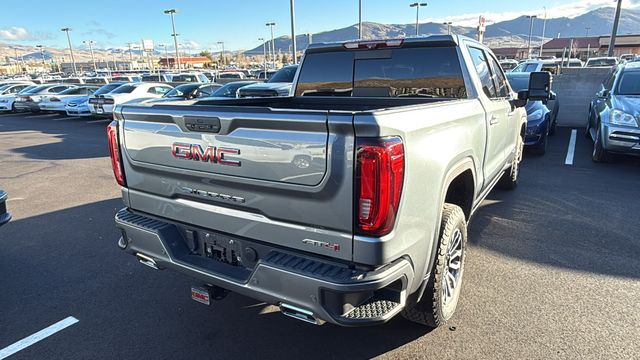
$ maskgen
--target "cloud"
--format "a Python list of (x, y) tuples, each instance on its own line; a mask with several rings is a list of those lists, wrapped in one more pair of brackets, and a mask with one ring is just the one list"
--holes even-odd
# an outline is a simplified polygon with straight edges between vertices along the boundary
[(86, 22), (87, 27), (88, 26), (94, 28), (98, 28), (102, 26), (102, 24), (100, 22), (93, 20)]
[(118, 36), (114, 33), (110, 32), (105, 29), (101, 28), (94, 28), (82, 33), (81, 34), (81, 35), (86, 36), (100, 36), (104, 37), (108, 39), (112, 39)]
[[(473, 27), (477, 26), (479, 17), (482, 15), (486, 18), (488, 23), (504, 21), (514, 19), (520, 16), (529, 14), (544, 17), (544, 10), (541, 6), (537, 11), (501, 12), (470, 13), (436, 19), (427, 19), (427, 21), (436, 22), (446, 22), (451, 21), (457, 26), (469, 26)], [(615, 6), (615, 2), (611, 0), (584, 0), (546, 8), (547, 18), (559, 18), (564, 17), (573, 18), (598, 8)], [(636, 9), (640, 8), (640, 0), (630, 0), (622, 3), (624, 9)]]

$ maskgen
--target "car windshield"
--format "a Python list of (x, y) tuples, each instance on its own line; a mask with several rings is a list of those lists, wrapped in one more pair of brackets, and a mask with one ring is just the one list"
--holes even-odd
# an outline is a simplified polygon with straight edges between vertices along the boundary
[(249, 83), (230, 83), (221, 87), (214, 92), (211, 96), (216, 97), (229, 97), (234, 98), (236, 97), (236, 93), (239, 88), (251, 84)]
[(628, 72), (623, 72), (619, 81), (618, 89), (617, 94), (620, 95), (640, 95), (640, 71), (626, 71)]
[(189, 94), (191, 93), (199, 87), (199, 85), (195, 85), (189, 84), (187, 85), (181, 85), (174, 88), (165, 94), (163, 97), (185, 97)]
[(27, 87), (18, 93), (19, 94), (24, 94), (31, 93), (29, 92), (39, 86), (33, 85), (31, 85)]
[(507, 78), (512, 89), (517, 92), (523, 90), (528, 90), (529, 84), (529, 77), (527, 76), (510, 76), (510, 74), (506, 74)]
[(279, 83), (277, 82), (285, 83), (289, 83), (293, 82), (294, 77), (298, 67), (296, 66), (289, 66), (281, 69), (272, 76), (267, 82), (270, 83)]
[(122, 85), (109, 93), (114, 94), (119, 94), (130, 93), (134, 91), (136, 87), (137, 86), (129, 85)]
[(122, 85), (123, 84), (109, 84), (99, 88), (99, 89), (94, 92), (94, 95), (100, 95), (108, 93), (112, 91)]
[(43, 86), (38, 86), (29, 90), (30, 91), (24, 92), (30, 94), (34, 94), (47, 89), (53, 86), (49, 85), (41, 85)]
[(11, 87), (12, 86), (14, 85), (8, 84), (10, 85), (6, 85), (0, 86), (0, 92), (1, 92)]
[(590, 59), (587, 66), (595, 67), (596, 66), (611, 66), (616, 65), (616, 60), (614, 59)]

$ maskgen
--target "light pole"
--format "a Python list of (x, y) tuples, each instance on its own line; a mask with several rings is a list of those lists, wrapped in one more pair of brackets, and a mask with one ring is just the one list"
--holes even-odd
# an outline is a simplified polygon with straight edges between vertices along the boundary
[(43, 50), (44, 46), (42, 45), (35, 45), (36, 48), (38, 48), (41, 54), (43, 69), (44, 72), (45, 60), (44, 52)]
[(297, 64), (297, 49), (296, 45), (295, 24), (295, 15), (294, 0), (290, 0), (291, 23), (292, 48), (293, 62), (293, 64)]
[(129, 60), (131, 64), (133, 63), (132, 50), (132, 45), (134, 44), (130, 43), (127, 43), (129, 52)]
[(67, 37), (69, 46), (73, 69), (73, 74), (76, 75), (77, 73), (76, 64), (73, 52), (73, 50), (69, 33), (72, 29), (68, 27), (64, 28), (62, 28), (61, 31), (66, 32)]
[(420, 3), (416, 2), (409, 5), (411, 7), (415, 7), (416, 9), (416, 36), (419, 36), (419, 8), (422, 7), (427, 6), (427, 3)]
[(447, 34), (450, 35), (451, 33), (451, 28), (452, 22), (444, 22), (443, 24), (447, 26)]
[(223, 66), (226, 66), (226, 62), (225, 51), (224, 42), (222, 41), (218, 41), (217, 44), (222, 46), (222, 54)]
[(362, 0), (359, 0), (359, 16), (358, 35), (358, 39), (362, 39)]
[(266, 80), (267, 68), (267, 58), (266, 47), (266, 43), (265, 38), (258, 38), (259, 41), (262, 41), (263, 45), (263, 63), (265, 78)]
[(176, 31), (175, 23), (174, 14), (178, 12), (178, 10), (176, 9), (167, 9), (169, 10), (164, 10), (164, 14), (169, 14), (171, 17), (172, 27), (173, 31), (172, 35), (174, 40), (175, 51), (176, 57), (176, 63), (178, 71), (180, 71), (180, 58), (179, 53), (178, 42), (177, 37), (178, 35)]
[(273, 27), (277, 24), (274, 22), (269, 22), (265, 24), (266, 26), (270, 27), (271, 37), (271, 61), (274, 62), (275, 62), (275, 47), (274, 38)]
[(608, 57), (612, 57), (614, 53), (616, 38), (619, 22), (621, 10), (621, 1), (623, 0), (617, 0), (617, 6), (614, 19), (613, 25), (612, 32), (608, 49)]
[(89, 40), (87, 41), (83, 41), (84, 44), (88, 44), (90, 51), (94, 72), (97, 71), (97, 68), (94, 56), (93, 47), (92, 45), (95, 43), (93, 40)]
[(589, 36), (589, 32), (591, 28), (592, 27), (585, 27), (585, 32), (586, 30), (585, 37), (588, 37)]
[(530, 59), (532, 50), (531, 45), (532, 35), (533, 25), (533, 21), (536, 17), (537, 19), (537, 15), (526, 15), (526, 17), (530, 19), (530, 26), (528, 38), (528, 56)]
[(167, 48), (167, 44), (159, 44), (160, 47), (163, 47), (165, 56), (165, 59), (167, 63), (167, 70), (169, 67), (168, 52)]
[(544, 17), (542, 33), (542, 40), (540, 46), (540, 57), (544, 56), (543, 55), (543, 48), (545, 40), (545, 32), (546, 28), (547, 14), (546, 7), (543, 7), (544, 11)]

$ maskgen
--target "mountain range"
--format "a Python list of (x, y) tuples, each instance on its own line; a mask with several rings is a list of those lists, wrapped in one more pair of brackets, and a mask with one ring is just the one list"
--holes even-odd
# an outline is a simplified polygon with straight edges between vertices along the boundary
[[(573, 18), (566, 17), (547, 19), (545, 26), (545, 39), (557, 37), (583, 37), (588, 32), (589, 36), (610, 35), (615, 10), (610, 7), (602, 7)], [(484, 42), (491, 47), (521, 47), (525, 45), (528, 38), (530, 21), (526, 16), (487, 25)], [(0, 44), (0, 62), (18, 61), (40, 61), (43, 54), (46, 62), (59, 61), (64, 57), (66, 61), (70, 61), (67, 48), (44, 48), (42, 54), (32, 46), (12, 44)], [(384, 24), (364, 21), (363, 26), (363, 39), (407, 37), (415, 34), (415, 24)], [(312, 42), (332, 42), (356, 39), (358, 31), (357, 24), (350, 26), (309, 35), (303, 34), (295, 36), (298, 50), (303, 50), (308, 46), (310, 38)], [(640, 34), (640, 10), (625, 9), (622, 13), (617, 34)], [(125, 61), (129, 59), (129, 50), (124, 48), (108, 48), (106, 49), (94, 49), (96, 60)], [(439, 34), (447, 34), (447, 26), (440, 23), (428, 22), (419, 24), (420, 35)], [(274, 39), (276, 52), (288, 52), (291, 45), (291, 36), (282, 36)], [(540, 43), (542, 37), (543, 18), (535, 18), (533, 24), (532, 41)], [(476, 28), (452, 25), (451, 32), (472, 37), (476, 37)], [(87, 49), (74, 48), (75, 61), (91, 61), (90, 53)], [(263, 51), (263, 44), (244, 52), (247, 55), (261, 55)], [(132, 54), (133, 59), (141, 59), (141, 51), (133, 49)], [(164, 52), (156, 51), (155, 56), (162, 55)]]

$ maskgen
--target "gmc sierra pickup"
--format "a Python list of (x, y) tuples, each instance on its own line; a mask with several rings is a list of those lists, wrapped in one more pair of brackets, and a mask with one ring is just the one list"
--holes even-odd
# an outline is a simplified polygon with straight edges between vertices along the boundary
[(492, 188), (500, 182), (509, 189), (516, 186), (526, 124), (525, 101), (547, 99), (551, 82), (547, 73), (532, 73), (529, 89), (514, 95), (496, 59), (488, 48), (469, 38), (454, 36), (434, 36), (419, 38), (310, 45), (293, 82), (292, 96), (250, 99), (208, 100), (170, 104), (117, 106), (108, 134), (113, 169), (126, 206), (114, 218), (122, 233), (118, 246), (152, 269), (171, 269), (191, 276), (198, 284), (191, 289), (193, 299), (208, 304), (232, 291), (278, 306), (285, 315), (315, 324), (326, 322), (346, 326), (380, 324), (401, 313), (410, 320), (437, 327), (452, 317), (459, 298), (464, 267), (468, 220)]

